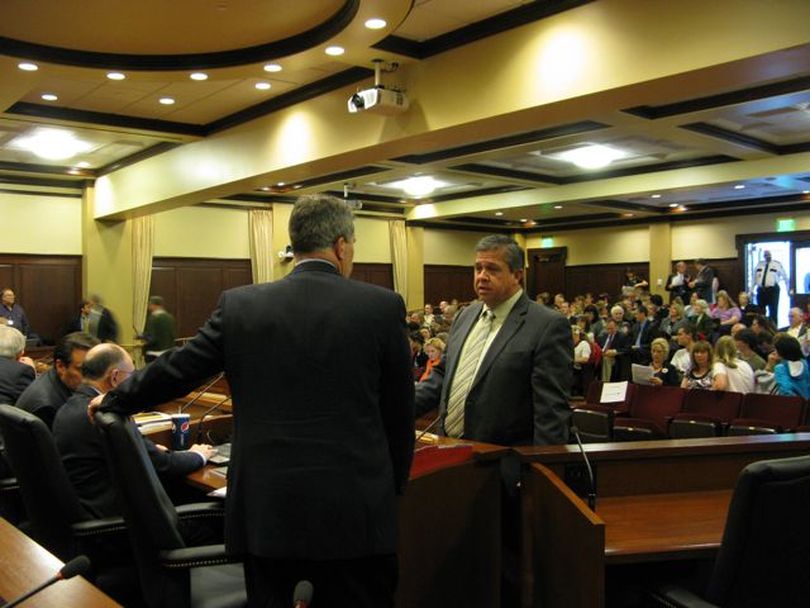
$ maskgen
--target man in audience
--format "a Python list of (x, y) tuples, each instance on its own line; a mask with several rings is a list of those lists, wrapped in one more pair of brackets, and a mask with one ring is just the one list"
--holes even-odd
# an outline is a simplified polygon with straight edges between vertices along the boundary
[(150, 296), (148, 307), (149, 313), (143, 335), (146, 341), (144, 348), (146, 362), (153, 361), (164, 352), (175, 346), (176, 334), (175, 318), (164, 308), (164, 299), (160, 296)]
[(338, 198), (318, 195), (299, 198), (290, 215), (289, 230), (296, 266), (284, 280), (241, 287), (223, 292), (217, 309), (194, 338), (181, 348), (169, 351), (106, 396), (103, 408), (127, 414), (183, 394), (202, 380), (225, 368), (234, 397), (234, 431), (226, 506), (226, 543), (229, 551), (244, 557), (250, 606), (286, 606), (297, 582), (303, 578), (313, 582), (319, 605), (374, 608), (392, 605), (397, 576), (396, 539), (396, 494), (403, 492), (408, 479), (414, 443), (413, 380), (404, 323), (405, 307), (401, 297), (393, 291), (348, 279), (353, 267), (355, 233), (351, 207)]
[(53, 364), (50, 370), (36, 379), (19, 397), (16, 406), (37, 416), (51, 429), (54, 418), (58, 410), (82, 384), (81, 368), (88, 350), (97, 344), (99, 340), (84, 332), (74, 332), (65, 336), (57, 342), (53, 354)]
[(804, 322), (804, 316), (801, 309), (797, 307), (792, 307), (789, 312), (789, 326), (779, 329), (780, 332), (786, 333), (790, 336), (799, 339), (800, 343), (807, 332), (807, 326)]
[(686, 325), (680, 327), (677, 331), (675, 339), (679, 347), (673, 354), (671, 358), (671, 363), (683, 377), (691, 368), (691, 351), (695, 341), (695, 328), (691, 325)]
[(636, 310), (636, 322), (633, 328), (631, 336), (631, 362), (644, 365), (650, 364), (650, 346), (655, 334), (654, 322), (648, 318), (648, 311), (645, 306), (639, 305)]
[(27, 337), (30, 331), (29, 324), (24, 310), (16, 301), (16, 297), (14, 291), (9, 288), (3, 288), (0, 292), (0, 323), (15, 328)]
[[(82, 366), (83, 382), (63, 406), (57, 411), (53, 424), (53, 435), (69, 478), (75, 489), (83, 506), (95, 517), (106, 517), (120, 514), (115, 491), (108, 468), (99, 430), (88, 419), (87, 411), (90, 400), (117, 387), (134, 372), (134, 365), (128, 353), (118, 345), (107, 343), (95, 346), (87, 352)], [(145, 445), (151, 461), (157, 473), (168, 478), (181, 477), (204, 466), (214, 451), (210, 445), (193, 444), (187, 451), (169, 451), (144, 437)]]
[(687, 264), (683, 261), (678, 261), (675, 265), (675, 269), (674, 273), (669, 275), (664, 288), (670, 293), (670, 301), (673, 301), (676, 297), (680, 297), (683, 303), (688, 302), (690, 297), (690, 290), (688, 285), (690, 278), (687, 273)]
[(494, 235), (483, 238), (476, 246), (474, 286), (480, 301), (470, 305), (460, 313), (451, 330), (446, 352), (445, 374), (437, 373), (438, 367), (428, 380), (417, 386), (417, 411), (423, 413), (438, 405), (444, 433), (451, 436), (504, 445), (542, 445), (566, 443), (570, 409), (567, 402), (571, 379), (573, 348), (570, 324), (564, 317), (529, 300), (522, 289), (524, 252), (510, 237)]
[(431, 327), (436, 319), (436, 318), (433, 312), (432, 304), (428, 303), (424, 305), (424, 311), (423, 324), (427, 327)]
[(24, 356), (26, 341), (24, 336), (18, 329), (5, 325), (0, 325), (0, 404), (14, 405), (22, 393), (35, 380), (35, 369), (33, 361), (29, 358)]
[[(613, 315), (606, 323), (606, 332), (599, 343), (602, 351), (601, 379), (607, 382), (625, 380), (629, 380), (629, 363), (627, 359), (629, 355), (631, 343), (629, 336), (619, 329), (619, 325)], [(623, 313), (623, 308), (618, 307)]]
[(65, 333), (82, 332), (89, 334), (92, 334), (91, 327), (91, 313), (93, 306), (92, 302), (88, 299), (86, 299), (81, 302), (78, 313), (69, 321), (65, 328)]
[(766, 365), (766, 361), (753, 350), (757, 347), (757, 336), (751, 329), (745, 328), (733, 334), (739, 357), (741, 359), (748, 363), (754, 372), (764, 369)]
[(90, 330), (93, 335), (97, 337), (100, 342), (118, 342), (118, 325), (111, 311), (103, 305), (102, 298), (97, 294), (91, 294), (90, 299), (92, 304)]
[(698, 298), (710, 303), (714, 302), (713, 288), (713, 284), (715, 277), (715, 272), (710, 266), (706, 265), (705, 260), (699, 258), (694, 261), (694, 265), (696, 270), (696, 277), (688, 283), (689, 288), (698, 294)]

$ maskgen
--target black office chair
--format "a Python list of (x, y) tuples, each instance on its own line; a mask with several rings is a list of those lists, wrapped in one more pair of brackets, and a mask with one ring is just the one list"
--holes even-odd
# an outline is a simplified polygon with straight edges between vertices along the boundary
[(202, 503), (175, 507), (166, 494), (150, 461), (138, 430), (132, 422), (113, 413), (100, 412), (95, 415), (96, 424), (101, 430), (108, 459), (130, 535), (144, 598), (151, 608), (183, 608), (187, 607), (224, 608), (245, 606), (247, 602), (242, 565), (226, 552), (223, 544), (192, 547), (188, 546), (181, 530), (184, 521), (215, 520), (221, 527), (223, 512), (220, 503)]
[(671, 608), (720, 606), (727, 608), (779, 607), (784, 608), (807, 606), (810, 596), (810, 579), (807, 575), (807, 568), (810, 563), (810, 519), (807, 514), (810, 497), (810, 456), (763, 461), (748, 465), (740, 474), (731, 502), (722, 542), (705, 595), (705, 600), (681, 588), (669, 585), (663, 586), (652, 593), (652, 598), (661, 605)]
[(131, 599), (133, 590), (129, 580), (134, 572), (123, 519), (119, 517), (95, 519), (82, 507), (64, 469), (61, 459), (52, 436), (44, 422), (30, 413), (8, 405), (0, 405), (0, 428), (5, 440), (5, 455), (16, 476), (28, 519), (21, 527), (30, 536), (65, 562), (80, 554), (87, 554), (93, 566), (92, 580), (99, 586), (119, 600)]

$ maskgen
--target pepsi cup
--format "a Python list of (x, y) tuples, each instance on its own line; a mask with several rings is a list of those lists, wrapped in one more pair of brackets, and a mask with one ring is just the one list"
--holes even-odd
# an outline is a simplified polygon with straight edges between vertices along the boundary
[(187, 450), (190, 446), (190, 414), (174, 414), (172, 417), (172, 450)]

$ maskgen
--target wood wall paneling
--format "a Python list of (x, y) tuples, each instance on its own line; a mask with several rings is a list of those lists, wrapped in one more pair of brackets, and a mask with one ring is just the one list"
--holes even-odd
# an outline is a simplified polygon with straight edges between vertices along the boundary
[(379, 263), (355, 263), (353, 269), (351, 279), (376, 285), (393, 290), (394, 289), (393, 272), (393, 268), (391, 264)]
[(9, 287), (14, 290), (19, 304), (24, 308), (33, 332), (37, 334), (46, 342), (51, 344), (61, 336), (66, 325), (78, 311), (82, 297), (81, 288), (82, 283), (81, 256), (0, 255), (0, 288)]
[(608, 264), (602, 264), (575, 266), (569, 266), (565, 268), (566, 297), (569, 298), (589, 292), (595, 296), (600, 293), (609, 293), (613, 299), (618, 299), (625, 277), (625, 273), (628, 269), (633, 271), (639, 276), (649, 281), (649, 262), (639, 262), (638, 263)]
[(460, 303), (477, 299), (474, 289), (474, 274), (471, 266), (438, 265), (424, 265), (424, 294), (425, 302), (436, 306), (442, 300), (451, 301), (456, 298)]

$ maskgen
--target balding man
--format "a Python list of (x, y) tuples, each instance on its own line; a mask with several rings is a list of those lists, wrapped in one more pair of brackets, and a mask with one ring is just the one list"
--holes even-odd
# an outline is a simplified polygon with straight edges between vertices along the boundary
[[(93, 426), (87, 416), (87, 408), (91, 399), (98, 395), (105, 394), (118, 386), (135, 371), (131, 356), (122, 348), (110, 342), (93, 347), (87, 352), (82, 367), (83, 383), (58, 411), (53, 424), (53, 434), (66, 470), (83, 506), (95, 517), (105, 517), (120, 514), (114, 487), (109, 472), (99, 430)], [(170, 452), (144, 437), (148, 454), (157, 472), (168, 477), (183, 476), (203, 466), (214, 450), (209, 445), (194, 445), (186, 452)]]
[(26, 340), (23, 334), (15, 328), (5, 325), (0, 325), (0, 403), (14, 405), (21, 394), (35, 380), (35, 369), (32, 360), (23, 356)]

